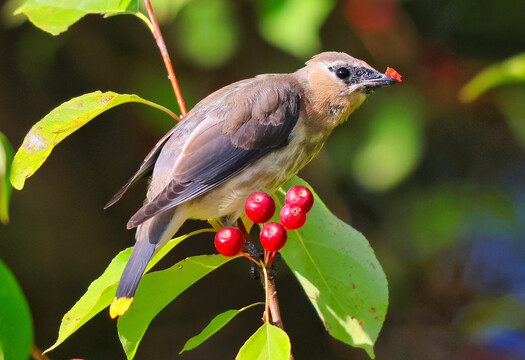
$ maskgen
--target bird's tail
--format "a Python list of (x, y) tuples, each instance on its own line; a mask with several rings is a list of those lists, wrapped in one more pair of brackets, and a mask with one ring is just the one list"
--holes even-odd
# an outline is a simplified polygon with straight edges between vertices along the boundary
[(120, 278), (116, 293), (109, 310), (111, 318), (123, 315), (129, 308), (132, 304), (135, 292), (146, 267), (149, 261), (155, 252), (167, 243), (186, 219), (182, 211), (177, 211), (174, 215), (175, 209), (164, 212), (147, 221), (137, 229), (137, 240)]
[(112, 302), (110, 308), (110, 314), (111, 318), (123, 315), (130, 307), (137, 287), (146, 267), (154, 252), (157, 244), (151, 242), (147, 239), (142, 239), (135, 244), (135, 245), (123, 271), (117, 289), (115, 297)]

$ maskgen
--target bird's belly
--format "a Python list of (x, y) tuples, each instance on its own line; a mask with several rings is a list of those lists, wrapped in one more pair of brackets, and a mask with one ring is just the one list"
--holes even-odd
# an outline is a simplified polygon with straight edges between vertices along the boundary
[(260, 191), (272, 193), (289, 180), (312, 159), (321, 149), (324, 141), (315, 141), (318, 139), (305, 139), (301, 137), (283, 148), (272, 152), (250, 165), (239, 173), (216, 188), (194, 200), (188, 205), (188, 213), (191, 218), (205, 219), (218, 218), (229, 215), (239, 216), (243, 212), (245, 199), (253, 192)]

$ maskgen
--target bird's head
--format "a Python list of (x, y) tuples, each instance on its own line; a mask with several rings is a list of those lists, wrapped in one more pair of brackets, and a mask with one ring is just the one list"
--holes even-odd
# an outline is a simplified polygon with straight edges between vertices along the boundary
[(369, 94), (376, 88), (397, 83), (395, 79), (376, 70), (363, 61), (341, 52), (325, 52), (315, 56), (307, 62), (305, 66), (296, 72), (297, 77), (304, 87), (307, 97), (311, 102), (312, 110), (321, 115), (331, 115), (335, 118), (337, 123), (344, 121), (352, 111), (359, 107)]

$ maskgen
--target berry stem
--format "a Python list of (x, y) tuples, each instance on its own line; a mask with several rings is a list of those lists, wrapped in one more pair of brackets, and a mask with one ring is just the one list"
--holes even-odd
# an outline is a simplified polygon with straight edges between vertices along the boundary
[(251, 243), (252, 243), (249, 233), (246, 228), (243, 222), (241, 217), (240, 216), (237, 220), (238, 227), (241, 232), (246, 240)]
[(185, 116), (187, 112), (181, 92), (173, 69), (169, 55), (156, 19), (154, 15), (150, 0), (144, 0), (147, 12), (152, 25), (152, 31), (158, 47), (160, 51), (168, 73), (169, 77), (182, 116)]
[(276, 251), (272, 251), (274, 252), (271, 252), (270, 257), (269, 255), (268, 267), (271, 267), (273, 262), (274, 256), (275, 258)]
[(240, 253), (240, 254), (247, 258), (259, 266), (260, 265), (258, 261), (257, 261), (249, 255), (243, 252)]

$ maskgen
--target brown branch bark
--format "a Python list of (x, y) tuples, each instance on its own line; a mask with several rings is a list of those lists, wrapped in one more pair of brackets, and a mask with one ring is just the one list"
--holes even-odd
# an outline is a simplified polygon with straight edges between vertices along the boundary
[(268, 295), (269, 307), (272, 320), (272, 323), (276, 326), (284, 330), (281, 316), (280, 311), (276, 288), (274, 279), (268, 279)]
[[(275, 279), (268, 279), (268, 305), (270, 313), (271, 318), (270, 323), (280, 328), (284, 331), (283, 323), (282, 321), (275, 283)], [(265, 288), (264, 273), (260, 268), (260, 275), (261, 281), (263, 288)], [(293, 354), (291, 354), (289, 360), (294, 360)]]
[(38, 347), (33, 344), (31, 347), (30, 354), (31, 358), (35, 360), (50, 360), (50, 358), (44, 354), (43, 353)]
[[(279, 305), (275, 283), (275, 280), (268, 278), (268, 305), (270, 312), (271, 318), (270, 323), (284, 330)], [(265, 287), (264, 272), (259, 268), (261, 282), (264, 290)]]

